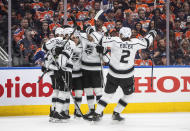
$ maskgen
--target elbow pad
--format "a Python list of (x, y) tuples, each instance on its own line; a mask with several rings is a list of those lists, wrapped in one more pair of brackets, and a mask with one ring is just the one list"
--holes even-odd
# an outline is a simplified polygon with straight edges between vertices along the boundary
[(146, 43), (147, 43), (147, 47), (151, 46), (150, 45), (154, 40), (155, 35), (151, 33), (149, 33), (141, 40)]

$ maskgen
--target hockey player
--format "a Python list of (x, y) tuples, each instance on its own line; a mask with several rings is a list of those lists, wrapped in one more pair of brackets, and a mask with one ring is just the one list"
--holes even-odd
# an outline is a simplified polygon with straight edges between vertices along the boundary
[(93, 114), (95, 110), (95, 100), (94, 92), (96, 95), (96, 99), (97, 101), (101, 98), (102, 94), (102, 82), (101, 67), (101, 63), (100, 59), (99, 54), (96, 50), (96, 44), (97, 46), (102, 37), (103, 36), (96, 32), (88, 32), (87, 30), (87, 33), (81, 33), (80, 38), (83, 48), (82, 61), (82, 65), (81, 65), (83, 77), (84, 90), (87, 98), (87, 102), (89, 107), (89, 111), (85, 116), (85, 118), (90, 118)]
[[(80, 108), (81, 105), (83, 92), (82, 76), (81, 65), (81, 60), (83, 48), (81, 43), (79, 39), (79, 33), (74, 33), (78, 35), (74, 35), (76, 36), (71, 39), (76, 43), (76, 47), (73, 51), (73, 55), (71, 59), (72, 59), (73, 66), (72, 75), (72, 87), (74, 88), (72, 88), (75, 94), (75, 100)], [(75, 107), (74, 116), (77, 117), (81, 117), (81, 115), (79, 109), (78, 110), (76, 106)]]
[[(70, 94), (72, 87), (72, 77), (73, 63), (72, 59), (74, 49), (75, 50), (77, 42), (72, 41), (77, 39), (75, 38), (79, 36), (77, 34), (74, 30), (74, 28), (68, 27), (67, 26), (64, 30), (64, 40), (69, 42), (70, 47), (69, 48), (71, 47), (72, 53), (70, 55), (69, 59), (67, 61), (67, 65), (66, 63), (65, 69), (63, 73), (64, 73), (64, 77), (66, 77), (66, 80), (65, 78), (68, 87), (70, 87), (64, 91), (65, 97), (65, 103), (62, 110), (62, 114), (63, 114), (69, 118), (70, 118), (69, 113), (70, 96)], [(71, 36), (70, 38), (68, 37)], [(74, 31), (75, 33), (73, 33)]]
[[(65, 114), (65, 110), (63, 108), (66, 102), (66, 98), (68, 97), (68, 89), (70, 85), (71, 73), (67, 73), (66, 71), (66, 67), (69, 67), (69, 63), (68, 63), (73, 51), (74, 45), (75, 45), (74, 42), (70, 41), (66, 42), (67, 41), (63, 39), (64, 35), (64, 30), (61, 28), (57, 28), (55, 32), (56, 38), (53, 38), (48, 41), (43, 47), (44, 50), (46, 50), (46, 52), (50, 52), (51, 56), (52, 56), (51, 58), (58, 69), (58, 71), (54, 71), (59, 89), (58, 91), (53, 92), (53, 97), (54, 95), (57, 97), (55, 111), (51, 114), (53, 114), (54, 122), (61, 121), (62, 123), (62, 120), (68, 119), (71, 117)], [(58, 32), (60, 33), (57, 33)]]
[[(53, 56), (48, 52), (46, 52), (47, 50), (46, 51), (41, 48), (39, 48), (36, 52), (33, 59), (36, 64), (41, 65), (42, 72), (45, 74), (47, 73), (50, 76), (52, 84), (53, 91), (52, 98), (52, 106), (50, 108), (50, 115), (49, 113), (50, 121), (49, 119), (50, 123), (52, 121), (53, 113), (54, 112), (57, 99), (57, 95), (56, 95), (58, 92), (58, 86), (57, 81), (55, 76), (54, 71), (58, 70), (58, 69), (53, 61), (51, 57)], [(44, 47), (44, 45), (48, 40), (49, 39), (44, 39), (43, 44), (42, 42), (42, 47)], [(56, 35), (60, 35), (60, 32), (58, 31), (55, 32)]]
[[(119, 32), (119, 37), (117, 37), (107, 38), (103, 39), (103, 46), (107, 47), (107, 46), (111, 47), (111, 54), (109, 66), (109, 71), (107, 75), (107, 80), (105, 89), (105, 93), (101, 98), (98, 103), (98, 105), (95, 113), (92, 119), (95, 121), (99, 121), (100, 120), (102, 116), (101, 114), (111, 98), (113, 97), (113, 95), (118, 87), (119, 86), (122, 88), (124, 95), (120, 98), (116, 107), (114, 110), (112, 117), (113, 120), (121, 121), (125, 119), (119, 115), (127, 105), (127, 101), (130, 97), (130, 96), (134, 91), (134, 61), (136, 52), (141, 49), (145, 49), (149, 47), (158, 33), (154, 30), (151, 30), (143, 39), (139, 39), (135, 38), (130, 39), (131, 35), (131, 29), (127, 27), (122, 27)], [(102, 53), (102, 52), (104, 48), (100, 46), (98, 48), (97, 46), (97, 51)]]

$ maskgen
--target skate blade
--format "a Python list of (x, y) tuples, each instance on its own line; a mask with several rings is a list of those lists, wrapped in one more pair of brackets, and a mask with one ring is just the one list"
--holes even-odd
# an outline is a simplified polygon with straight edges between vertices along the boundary
[(93, 118), (89, 118), (83, 117), (83, 119), (89, 121), (93, 121)]
[(83, 117), (80, 117), (74, 116), (74, 119), (77, 119), (79, 120)]
[(69, 121), (69, 119), (61, 119), (63, 120), (58, 119), (54, 119), (50, 122), (55, 123), (68, 123)]
[(115, 124), (124, 124), (125, 123), (125, 119), (123, 120), (112, 120), (112, 122), (110, 123)]
[(50, 117), (49, 122), (53, 122), (54, 120), (55, 119), (51, 118)]

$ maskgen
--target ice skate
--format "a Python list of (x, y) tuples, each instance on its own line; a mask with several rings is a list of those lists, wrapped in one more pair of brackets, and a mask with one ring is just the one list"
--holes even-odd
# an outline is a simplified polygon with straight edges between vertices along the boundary
[(95, 109), (91, 109), (90, 112), (85, 115), (84, 114), (84, 119), (91, 121), (92, 121), (93, 116), (95, 112)]
[(60, 114), (65, 117), (65, 118), (70, 119), (70, 117), (68, 111), (62, 111)]
[(55, 111), (50, 108), (49, 121), (49, 122), (53, 122), (53, 116)]
[(75, 108), (74, 114), (74, 118), (81, 118), (82, 116), (77, 108), (76, 110)]
[(113, 111), (112, 119), (115, 120), (120, 121), (124, 121), (125, 119), (119, 115), (121, 114), (120, 113), (114, 112)]
[(56, 110), (53, 115), (53, 117), (52, 122), (56, 123), (60, 123), (67, 122), (68, 118), (68, 117), (62, 115), (62, 114), (57, 112)]
[(101, 120), (103, 115), (104, 114), (99, 114), (95, 112), (93, 116), (92, 121), (96, 121), (97, 122)]

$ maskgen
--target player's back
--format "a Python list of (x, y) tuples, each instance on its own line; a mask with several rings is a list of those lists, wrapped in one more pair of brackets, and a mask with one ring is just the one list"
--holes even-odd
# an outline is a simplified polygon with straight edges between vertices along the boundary
[(147, 46), (144, 42), (138, 39), (134, 38), (127, 41), (123, 41), (118, 37), (111, 37), (113, 38), (108, 38), (103, 42), (104, 46), (105, 44), (109, 47), (111, 47), (111, 53), (110, 66), (109, 73), (113, 76), (117, 77), (118, 78), (126, 78), (130, 77), (134, 75), (134, 61), (136, 53), (139, 49), (145, 49)]

